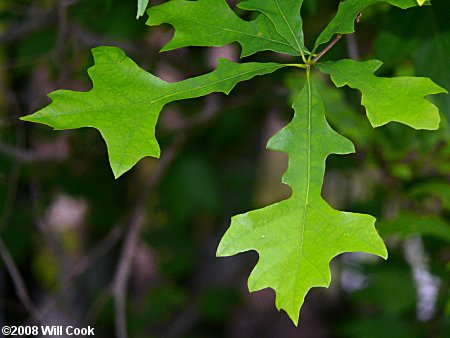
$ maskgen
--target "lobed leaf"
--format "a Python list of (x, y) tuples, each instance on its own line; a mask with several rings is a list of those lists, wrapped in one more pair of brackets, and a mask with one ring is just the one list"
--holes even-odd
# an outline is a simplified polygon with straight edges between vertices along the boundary
[(138, 67), (121, 49), (113, 47), (98, 47), (92, 50), (95, 65), (88, 70), (94, 86), (90, 92), (76, 92), (64, 90), (53, 92), (49, 96), (53, 101), (50, 105), (31, 115), (22, 118), (22, 120), (45, 124), (57, 129), (71, 129), (85, 127), (92, 127), (99, 130), (107, 145), (111, 167), (116, 178), (130, 169), (142, 158), (148, 156), (159, 157), (160, 149), (155, 136), (155, 127), (160, 113), (165, 104), (175, 101), (203, 96), (213, 92), (229, 93), (238, 82), (248, 80), (258, 75), (267, 74), (285, 66), (277, 63), (250, 63), (238, 64), (225, 59), (220, 59), (217, 69), (207, 74), (175, 83), (166, 82)]
[(386, 258), (387, 252), (383, 242), (374, 228), (375, 219), (368, 215), (356, 214), (334, 210), (322, 199), (321, 194), (326, 158), (331, 154), (348, 154), (354, 151), (353, 143), (333, 130), (326, 122), (322, 99), (314, 86), (307, 85), (294, 102), (295, 115), (291, 123), (270, 140), (268, 148), (287, 153), (289, 157), (289, 168), (282, 180), (292, 188), (292, 194), (290, 198), (264, 208), (233, 217), (231, 225), (219, 244), (217, 256), (228, 256), (255, 249), (259, 254), (259, 260), (250, 276), (248, 283), (250, 291), (255, 291), (269, 287), (276, 291), (276, 307), (286, 311), (295, 324), (298, 324), (299, 311), (307, 292), (313, 287), (327, 287), (330, 282), (330, 274), (329, 263), (332, 258), (344, 252), (364, 251)]
[(196, 1), (172, 0), (151, 8), (147, 11), (149, 18), (146, 25), (156, 26), (166, 22), (175, 28), (174, 38), (161, 50), (166, 51), (188, 46), (222, 46), (237, 41), (242, 47), (242, 57), (247, 56), (263, 50), (267, 50), (294, 55), (298, 55), (298, 51), (289, 44), (287, 40), (278, 34), (270, 20), (265, 15), (260, 15), (254, 20), (249, 22), (240, 18), (231, 9), (225, 0), (200, 0)]
[(362, 103), (366, 108), (367, 115), (373, 127), (378, 127), (393, 121), (402, 123), (416, 129), (424, 129), (433, 130), (438, 129), (440, 120), (439, 109), (424, 97), (428, 95), (447, 92), (428, 78), (407, 77), (385, 78), (375, 77), (374, 72), (382, 65), (382, 61), (374, 60), (360, 62), (348, 59), (335, 61), (327, 61), (316, 65), (321, 71), (330, 75), (332, 80), (337, 87), (347, 85), (362, 92)]
[(244, 0), (238, 4), (238, 7), (245, 10), (259, 11), (268, 17), (271, 21), (279, 35), (286, 39), (293, 48), (300, 54), (306, 54), (307, 50), (304, 44), (304, 39), (302, 27), (303, 23), (300, 13), (303, 2), (303, 0), (293, 0), (289, 1), (283, 0)]
[(348, 0), (340, 2), (338, 10), (335, 16), (321, 33), (315, 42), (314, 51), (320, 45), (328, 42), (336, 34), (349, 34), (354, 32), (354, 22), (359, 13), (369, 6), (376, 3), (385, 2), (402, 9), (407, 9), (413, 7), (418, 6), (417, 0)]

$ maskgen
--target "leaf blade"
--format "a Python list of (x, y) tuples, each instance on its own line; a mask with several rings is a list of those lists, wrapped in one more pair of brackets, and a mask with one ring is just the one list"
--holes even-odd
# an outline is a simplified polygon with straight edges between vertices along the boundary
[[(189, 46), (219, 47), (237, 41), (242, 47), (242, 57), (250, 55), (263, 50), (267, 50), (294, 55), (298, 54), (296, 50), (290, 46), (288, 42), (274, 31), (273, 26), (269, 19), (263, 15), (258, 16), (255, 20), (249, 22), (241, 19), (235, 14), (224, 0), (200, 0), (196, 1), (172, 0), (157, 6), (151, 7), (148, 11), (149, 18), (147, 22), (148, 26), (155, 26), (165, 23), (172, 25), (175, 29), (175, 34), (171, 41), (162, 48), (161, 52)], [(215, 13), (211, 15), (212, 8)]]
[(336, 15), (328, 24), (318, 37), (315, 43), (314, 50), (316, 50), (320, 45), (328, 42), (336, 34), (350, 34), (355, 31), (354, 22), (359, 13), (369, 6), (381, 2), (386, 2), (402, 9), (407, 9), (413, 7), (418, 6), (416, 0), (348, 0), (340, 2)]
[(139, 19), (139, 17), (143, 16), (148, 5), (149, 1), (150, 0), (138, 0), (138, 7), (137, 12), (136, 19)]
[(269, 18), (279, 34), (288, 41), (293, 48), (297, 50), (298, 53), (305, 54), (307, 50), (304, 44), (304, 39), (302, 27), (303, 23), (300, 13), (303, 2), (303, 0), (288, 1), (272, 0), (246, 0), (239, 3), (238, 7), (245, 10), (259, 11)]
[(347, 86), (362, 91), (362, 104), (366, 107), (367, 115), (373, 127), (378, 127), (391, 122), (397, 122), (405, 124), (415, 129), (421, 129), (434, 130), (439, 128), (440, 118), (438, 108), (425, 98), (428, 95), (443, 93), (447, 91), (427, 78), (404, 77), (392, 78), (381, 78), (374, 75), (375, 71), (382, 65), (382, 61), (374, 60), (360, 62), (347, 59), (336, 61), (328, 61), (317, 64), (318, 68), (323, 72), (330, 75), (332, 80), (337, 87)]
[(130, 169), (142, 158), (147, 156), (160, 157), (160, 148), (155, 136), (155, 128), (160, 112), (167, 103), (175, 101), (203, 96), (213, 92), (229, 93), (238, 82), (248, 80), (255, 76), (267, 74), (285, 66), (274, 63), (250, 63), (238, 64), (225, 59), (220, 59), (217, 69), (210, 73), (175, 83), (166, 82), (140, 68), (117, 47), (98, 47), (93, 49), (95, 65), (88, 70), (94, 86), (89, 92), (56, 91), (48, 96), (54, 100), (50, 105), (31, 115), (22, 117), (21, 120), (45, 124), (57, 129), (72, 129), (84, 127), (92, 127), (98, 129), (107, 144), (111, 167), (116, 178)]
[(259, 254), (259, 260), (250, 276), (248, 284), (250, 292), (269, 287), (276, 291), (276, 305), (278, 309), (284, 309), (294, 323), (298, 323), (299, 311), (308, 290), (313, 287), (328, 286), (330, 282), (329, 261), (342, 252), (355, 251), (365, 251), (386, 258), (387, 252), (383, 242), (374, 228), (375, 219), (371, 216), (338, 211), (331, 208), (321, 197), (321, 190), (325, 166), (325, 159), (331, 154), (346, 154), (355, 151), (352, 143), (341, 135), (332, 130), (325, 119), (323, 104), (315, 86), (306, 86), (294, 102), (295, 115), (291, 123), (270, 140), (268, 148), (287, 153), (289, 157), (289, 167), (283, 178), (283, 182), (289, 185), (293, 192), (290, 198), (264, 208), (233, 217), (231, 225), (220, 242), (217, 252), (217, 256), (228, 256), (255, 249)]

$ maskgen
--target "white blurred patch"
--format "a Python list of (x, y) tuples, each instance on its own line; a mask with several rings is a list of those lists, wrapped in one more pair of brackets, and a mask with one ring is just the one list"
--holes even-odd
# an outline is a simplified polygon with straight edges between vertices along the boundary
[(373, 260), (373, 256), (363, 253), (346, 253), (341, 257), (342, 265), (342, 269), (340, 275), (340, 281), (342, 289), (347, 292), (354, 292), (366, 288), (368, 284), (368, 278), (360, 270), (361, 264), (366, 263)]
[(426, 254), (424, 249), (422, 239), (418, 236), (409, 238), (405, 241), (404, 248), (406, 258), (411, 267), (417, 292), (417, 307), (416, 311), (418, 320), (423, 322), (431, 319), (434, 317), (436, 309), (436, 303), (439, 290), (441, 284), (441, 280), (430, 273)]
[(84, 222), (88, 208), (88, 204), (85, 199), (75, 198), (65, 194), (58, 194), (55, 198), (48, 211), (46, 219), (46, 222), (50, 228), (59, 232), (63, 232), (70, 229), (79, 228)]

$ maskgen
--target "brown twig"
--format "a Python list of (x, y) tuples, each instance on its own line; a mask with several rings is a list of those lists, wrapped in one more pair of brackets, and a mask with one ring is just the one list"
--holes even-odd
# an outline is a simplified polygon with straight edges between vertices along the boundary
[(342, 34), (338, 34), (321, 52), (317, 54), (317, 56), (312, 59), (312, 63), (314, 64), (318, 62), (336, 43), (342, 38)]
[(119, 338), (124, 338), (128, 337), (127, 331), (126, 308), (126, 298), (128, 282), (131, 272), (131, 268), (138, 242), (139, 234), (145, 223), (145, 219), (146, 207), (149, 196), (153, 193), (161, 179), (186, 141), (191, 132), (198, 127), (212, 120), (217, 116), (219, 111), (216, 107), (220, 106), (216, 100), (216, 96), (209, 96), (202, 112), (196, 118), (191, 120), (179, 133), (179, 135), (169, 149), (164, 152), (161, 158), (158, 162), (155, 172), (145, 183), (138, 198), (131, 216), (130, 225), (116, 271), (111, 288), (115, 303), (115, 314), (116, 336)]
[(40, 315), (36, 307), (30, 298), (25, 283), (4, 242), (0, 236), (0, 254), (13, 283), (16, 293), (24, 307), (29, 313), (37, 322), (42, 323)]
[(123, 227), (117, 226), (111, 230), (101, 242), (96, 245), (92, 250), (76, 263), (72, 270), (69, 272), (69, 276), (72, 278), (76, 277), (82, 274), (90, 268), (96, 262), (118, 243), (123, 233)]
[(49, 162), (50, 162), (67, 160), (66, 154), (62, 154), (58, 152), (48, 153), (42, 153), (27, 150), (16, 147), (14, 147), (4, 143), (0, 143), (0, 153), (3, 155), (13, 159), (14, 160), (23, 163)]
[[(76, 263), (72, 269), (68, 273), (66, 278), (69, 280), (76, 278), (81, 275), (93, 266), (97, 261), (117, 244), (123, 232), (123, 224), (121, 223), (113, 228), (104, 239), (99, 242), (94, 248)], [(38, 314), (39, 312), (44, 319), (61, 297), (52, 297), (48, 296), (41, 304), (38, 308)], [(69, 290), (73, 283), (64, 283), (58, 291), (60, 296), (64, 295)], [(26, 320), (24, 324), (28, 323), (30, 321)]]
[(150, 194), (155, 188), (165, 172), (172, 162), (181, 145), (182, 140), (178, 140), (161, 158), (158, 163), (157, 169), (144, 186), (132, 215), (129, 228), (119, 262), (112, 285), (112, 292), (115, 303), (115, 314), (116, 334), (118, 338), (124, 338), (128, 337), (126, 319), (126, 295), (128, 282), (131, 272), (131, 267), (138, 242), (139, 234), (145, 223), (146, 203)]
[(55, 9), (49, 11), (40, 13), (35, 13), (27, 20), (23, 23), (14, 26), (10, 29), (0, 35), (0, 44), (7, 44), (12, 43), (21, 39), (29, 35), (34, 32), (38, 31), (43, 28), (51, 25), (55, 23)]
[[(16, 25), (14, 25), (9, 29), (0, 35), (0, 44), (9, 44), (20, 40), (25, 37), (46, 27), (50, 27), (56, 23), (57, 17), (57, 6), (44, 11), (37, 11), (32, 7), (28, 14), (26, 19), (22, 22)], [(65, 5), (66, 7), (74, 5), (79, 0), (65, 0)]]
[[(340, 34), (337, 34), (333, 40), (319, 53), (311, 60), (311, 63), (314, 64), (318, 62), (333, 46), (337, 44), (342, 37), (344, 35)], [(355, 23), (358, 24), (360, 21), (362, 14), (360, 11), (355, 19)]]

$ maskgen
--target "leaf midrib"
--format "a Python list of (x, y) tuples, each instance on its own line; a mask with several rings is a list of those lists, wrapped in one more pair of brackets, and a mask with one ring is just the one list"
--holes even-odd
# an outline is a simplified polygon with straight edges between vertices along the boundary
[(311, 128), (312, 102), (311, 81), (310, 77), (309, 70), (307, 70), (307, 89), (308, 93), (307, 104), (307, 116), (308, 120), (307, 131), (307, 164), (306, 162), (307, 170), (307, 178), (306, 183), (305, 196), (303, 208), (303, 219), (300, 224), (301, 228), (300, 241), (301, 245), (300, 250), (300, 257), (303, 257), (304, 234), (305, 228), (307, 211), (309, 200), (310, 185), (311, 175)]
[[(373, 90), (373, 91), (378, 92), (379, 90), (378, 88), (374, 87), (370, 84), (358, 78), (351, 74), (331, 65), (324, 63), (322, 63), (321, 66), (323, 66), (331, 68), (353, 79), (357, 82), (361, 83), (364, 86), (366, 86)], [(369, 76), (377, 80), (379, 78), (372, 74)], [(357, 89), (361, 91), (361, 90), (355, 87), (354, 89)], [(348, 85), (349, 85), (348, 81), (347, 84)]]
[[(267, 37), (261, 35), (255, 34), (251, 34), (246, 32), (234, 30), (229, 28), (226, 28), (210, 24), (203, 23), (195, 20), (191, 19), (178, 15), (172, 15), (173, 18), (177, 18), (194, 23), (205, 26), (232, 32), (235, 33), (249, 36), (253, 38), (256, 38), (265, 40), (292, 48), (292, 47), (289, 43), (278, 40), (271, 39)], [(250, 24), (252, 23), (241, 19), (244, 23)]]
[(293, 30), (286, 17), (279, 4), (279, 0), (275, 0), (275, 2), (279, 11), (289, 30), (296, 43), (298, 48), (297, 51), (301, 52), (302, 53), (304, 52), (301, 47), (296, 35)]
[(275, 65), (268, 67), (264, 67), (245, 72), (216, 81), (199, 87), (189, 89), (175, 93), (168, 94), (152, 100), (147, 100), (135, 103), (113, 106), (107, 106), (96, 109), (83, 110), (83, 112), (79, 111), (73, 112), (63, 113), (56, 115), (46, 115), (39, 118), (35, 118), (34, 120), (45, 118), (49, 116), (56, 117), (79, 114), (83, 113), (87, 113), (106, 110), (109, 109), (115, 109), (120, 108), (126, 106), (126, 107), (153, 104), (166, 99), (172, 96), (184, 94), (191, 91), (200, 90), (205, 88), (209, 86), (213, 86), (219, 83), (223, 82), (242, 76), (255, 72), (272, 68), (281, 68), (285, 65), (279, 64), (280, 65)]

